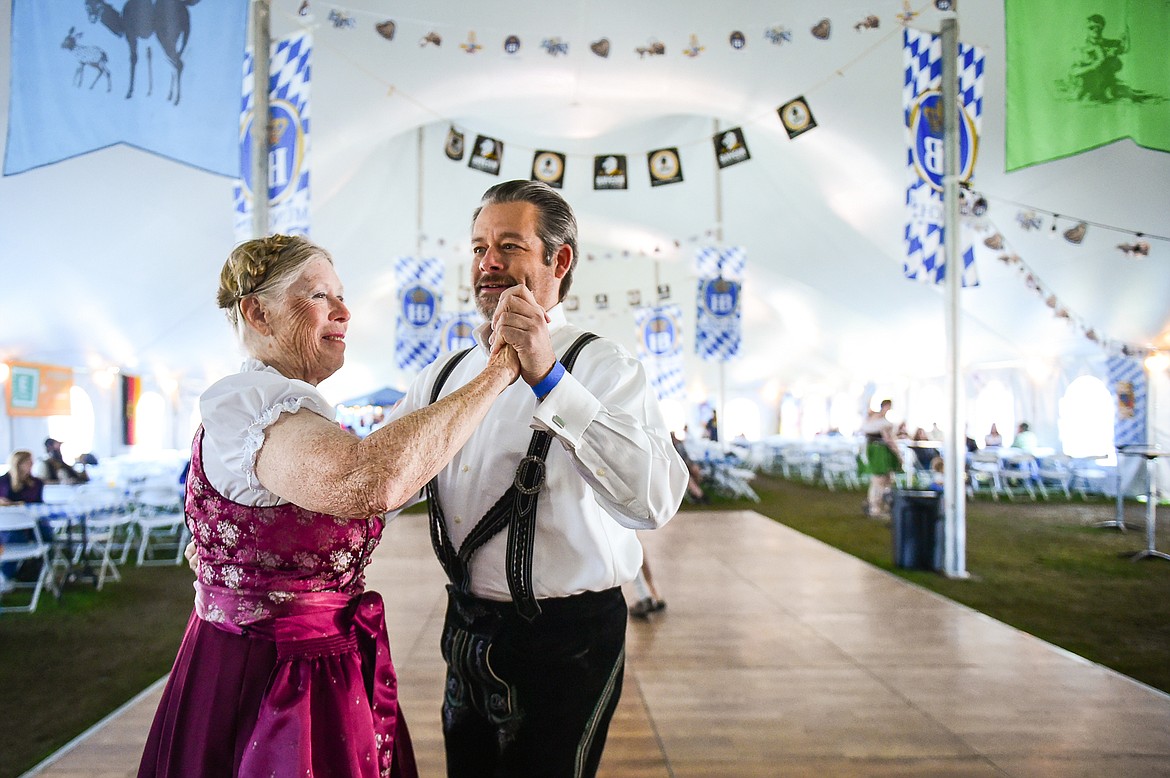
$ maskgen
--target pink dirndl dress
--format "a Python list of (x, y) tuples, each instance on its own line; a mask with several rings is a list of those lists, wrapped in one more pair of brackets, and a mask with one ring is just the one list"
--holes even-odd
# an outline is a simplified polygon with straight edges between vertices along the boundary
[(267, 507), (244, 506), (224, 498), (211, 485), (202, 466), (202, 428), (194, 438), (185, 509), (198, 551), (195, 607), (148, 737), (138, 776), (185, 776), (417, 778), (409, 734), (397, 702), (397, 681), (391, 659), (381, 596), (364, 590), (363, 571), (383, 531), (383, 519), (349, 520), (308, 511), (289, 504)]

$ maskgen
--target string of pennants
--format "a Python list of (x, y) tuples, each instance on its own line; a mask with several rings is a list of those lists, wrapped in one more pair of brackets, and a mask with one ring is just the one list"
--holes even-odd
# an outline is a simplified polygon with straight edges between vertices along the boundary
[[(1053, 312), (1053, 316), (1067, 321), (1089, 340), (1099, 344), (1105, 351), (1111, 354), (1144, 358), (1157, 350), (1144, 346), (1127, 343), (1107, 337), (1074, 313), (1021, 257), (1012, 249), (1007, 240), (991, 220), (986, 219), (993, 231), (991, 235), (982, 241), (987, 248), (999, 252), (997, 257), (1000, 262), (1017, 270), (1020, 278), (1027, 288), (1035, 293)], [(1083, 237), (1083, 221), (1066, 231), (1065, 240), (1078, 244)], [(1021, 211), (1016, 218), (1021, 219), (1034, 219), (1034, 211)], [(1037, 224), (1024, 229), (1039, 229), (1041, 225)], [(985, 212), (978, 215), (984, 216)]]
[[(356, 32), (371, 30), (390, 43), (407, 41), (406, 29), (425, 31), (418, 39), (419, 48), (442, 48), (451, 26), (412, 19), (399, 22), (383, 15), (314, 0), (302, 0), (297, 11), (304, 24), (310, 24), (321, 14), (334, 29)], [(492, 175), (499, 175), (506, 143), (501, 139), (459, 128), (452, 122), (445, 144), (446, 157)], [(631, 157), (623, 152), (593, 155), (592, 176), (594, 190), (624, 190), (629, 188)], [(682, 160), (677, 146), (653, 149), (645, 154), (651, 187), (681, 183), (684, 179)], [(816, 41), (829, 41), (836, 27), (831, 17), (821, 17), (803, 34), (783, 24), (767, 25), (762, 32), (762, 38), (769, 46), (795, 46), (805, 35)], [(790, 139), (794, 139), (818, 126), (806, 94), (819, 84), (780, 105), (775, 111)], [(719, 169), (751, 160), (751, 154), (741, 126), (715, 132), (710, 138)], [(561, 189), (569, 158), (569, 154), (550, 149), (534, 149), (531, 178)], [(631, 48), (640, 59), (665, 56), (676, 47), (653, 37), (646, 44)], [(554, 57), (570, 56), (570, 42), (554, 35), (541, 37), (539, 49)], [(499, 32), (503, 56), (514, 56), (530, 47), (516, 34)], [(606, 59), (618, 52), (609, 37), (601, 37), (588, 44), (589, 55)], [(849, 23), (858, 34), (881, 29), (881, 17), (869, 13)], [(456, 50), (462, 55), (477, 55), (488, 49), (473, 30)], [(754, 36), (733, 28), (728, 34), (728, 45), (734, 50), (744, 50)], [(903, 0), (903, 9), (893, 20), (905, 27), (920, 14), (907, 0)], [(681, 52), (688, 57), (698, 57), (707, 49), (694, 33)], [(389, 93), (401, 96), (435, 116), (444, 117), (389, 84)], [(833, 72), (838, 77), (877, 47), (877, 43), (859, 57)], [(952, 11), (953, 0), (934, 0), (940, 11)]]

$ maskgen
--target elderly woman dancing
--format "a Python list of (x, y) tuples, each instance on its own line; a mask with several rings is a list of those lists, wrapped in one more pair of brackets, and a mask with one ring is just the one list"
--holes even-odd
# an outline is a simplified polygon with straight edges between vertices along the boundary
[(496, 398), (520, 373), (515, 351), (501, 343), (478, 378), (444, 400), (397, 420), (361, 440), (342, 430), (317, 385), (343, 365), (349, 313), (330, 254), (305, 238), (278, 235), (246, 242), (233, 250), (221, 272), (217, 301), (237, 330), (249, 356), (241, 371), (214, 384), (201, 397), (202, 424), (194, 436), (185, 510), (194, 539), (195, 607), (151, 729), (138, 776), (416, 776), (408, 731), (397, 701), (397, 686), (379, 594), (365, 591), (363, 572), (384, 528), (382, 513), (405, 502), (455, 454)]

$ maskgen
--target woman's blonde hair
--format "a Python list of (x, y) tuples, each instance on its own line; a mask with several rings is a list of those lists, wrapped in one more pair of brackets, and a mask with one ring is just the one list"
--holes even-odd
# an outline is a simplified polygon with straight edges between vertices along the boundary
[(240, 302), (249, 295), (257, 295), (266, 300), (277, 300), (285, 293), (298, 276), (302, 267), (315, 258), (322, 257), (332, 264), (332, 257), (326, 250), (304, 237), (296, 235), (274, 235), (247, 241), (237, 246), (228, 257), (221, 271), (217, 299), (218, 308), (224, 309), (229, 320), (247, 344), (246, 330), (240, 312)]
[(14, 450), (10, 456), (8, 473), (13, 491), (18, 491), (24, 487), (25, 483), (20, 474), (19, 464), (26, 461), (31, 463), (33, 460), (33, 456), (31, 452), (27, 450)]

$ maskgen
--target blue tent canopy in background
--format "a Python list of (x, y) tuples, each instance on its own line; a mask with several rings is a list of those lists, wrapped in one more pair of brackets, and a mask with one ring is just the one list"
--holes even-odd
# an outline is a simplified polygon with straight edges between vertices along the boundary
[(388, 386), (377, 390), (370, 394), (344, 401), (338, 405), (354, 407), (368, 406), (380, 406), (389, 409), (406, 395), (403, 391)]

